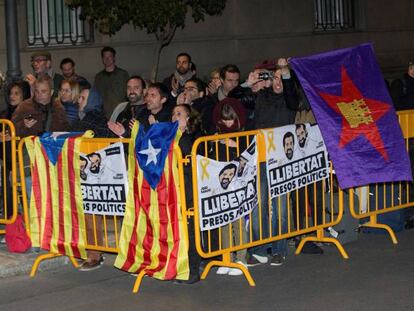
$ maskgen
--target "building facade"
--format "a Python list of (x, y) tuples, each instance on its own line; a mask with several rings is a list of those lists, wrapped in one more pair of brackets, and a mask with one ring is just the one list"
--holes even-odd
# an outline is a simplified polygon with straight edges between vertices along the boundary
[[(228, 0), (223, 15), (215, 17), (207, 16), (205, 22), (195, 23), (189, 18), (185, 29), (178, 29), (171, 43), (162, 51), (158, 74), (160, 80), (175, 69), (175, 55), (185, 51), (192, 55), (200, 77), (206, 77), (211, 69), (229, 63), (234, 63), (240, 66), (243, 78), (247, 76), (253, 65), (265, 59), (283, 57), (304, 56), (328, 50), (352, 46), (365, 42), (373, 42), (380, 65), (386, 77), (393, 78), (406, 69), (408, 59), (414, 56), (414, 20), (411, 15), (414, 10), (414, 1), (410, 0), (389, 1), (385, 0)], [(156, 43), (155, 37), (130, 26), (126, 26), (114, 36), (107, 36), (78, 22), (74, 14), (63, 13), (62, 6), (63, 0), (16, 0), (18, 7), (18, 19), (21, 67), (23, 74), (30, 72), (30, 54), (37, 49), (48, 49), (52, 54), (54, 68), (58, 70), (59, 61), (67, 56), (75, 60), (78, 73), (91, 80), (102, 67), (100, 56), (100, 49), (107, 44), (117, 49), (117, 64), (131, 73), (149, 77)], [(6, 40), (0, 40), (0, 71), (7, 72)], [(5, 38), (5, 23), (4, 0), (0, 0), (0, 37)]]

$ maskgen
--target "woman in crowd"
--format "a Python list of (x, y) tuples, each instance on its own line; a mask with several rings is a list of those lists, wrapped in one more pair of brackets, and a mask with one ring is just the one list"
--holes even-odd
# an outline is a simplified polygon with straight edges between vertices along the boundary
[[(3, 206), (7, 207), (3, 218), (7, 219), (11, 217), (13, 211), (12, 196), (12, 189), (11, 184), (9, 179), (11, 170), (11, 155), (10, 134), (7, 128), (2, 128), (1, 131), (0, 138), (1, 142), (0, 146), (0, 150), (1, 168), (5, 170), (5, 174), (1, 176), (6, 176), (6, 180), (1, 183), (6, 189), (6, 196), (2, 199), (6, 201)], [(15, 81), (7, 86), (7, 109), (1, 113), (0, 119), (7, 119), (11, 121), (12, 115), (15, 110), (22, 102), (30, 97), (30, 86), (28, 82), (24, 81)], [(3, 148), (3, 144), (5, 144), (5, 148)]]
[(218, 68), (214, 69), (213, 69), (210, 74), (210, 78), (207, 89), (209, 95), (215, 94), (217, 92), (221, 85), (220, 74), (220, 69)]
[[(199, 115), (186, 104), (179, 104), (173, 108), (172, 115), (172, 122), (178, 122), (182, 135), (180, 139), (179, 144), (183, 157), (191, 154), (191, 150), (194, 142), (200, 134), (200, 120)], [(176, 280), (177, 283), (192, 284), (198, 282), (200, 279), (199, 273), (200, 263), (200, 257), (197, 252), (195, 244), (195, 237), (193, 217), (187, 218), (189, 242), (189, 248), (188, 252), (190, 269), (189, 281), (182, 281)], [(193, 197), (191, 164), (184, 165), (184, 180), (186, 180), (185, 186), (186, 200), (186, 205), (188, 209), (193, 207)]]
[[(112, 137), (113, 135), (111, 131), (107, 126), (107, 120), (103, 111), (103, 100), (101, 95), (96, 88), (85, 88), (80, 93), (78, 101), (78, 119), (71, 124), (71, 131), (84, 132), (82, 131), (90, 130), (94, 131), (96, 137)], [(99, 215), (94, 216), (89, 214), (85, 216), (88, 244), (102, 246), (103, 244), (103, 218)], [(82, 271), (90, 271), (101, 267), (103, 263), (104, 259), (102, 252), (93, 250), (88, 250), (88, 258), (80, 265), (79, 270)], [(96, 231), (96, 241), (95, 239), (95, 235), (94, 231)]]
[(74, 81), (63, 80), (60, 85), (59, 91), (58, 98), (64, 107), (66, 112), (67, 118), (70, 124), (71, 124), (78, 119), (78, 102), (80, 91), (79, 84)]
[[(239, 100), (227, 97), (217, 104), (213, 112), (213, 122), (216, 127), (217, 133), (222, 134), (243, 131), (246, 123), (246, 114), (245, 109)], [(218, 143), (214, 143), (210, 152), (212, 158), (216, 159), (216, 155), (218, 155), (217, 161), (232, 161), (239, 157), (241, 152), (247, 148), (246, 139), (229, 139), (221, 139)], [(245, 226), (245, 219), (241, 218), (228, 225), (221, 227), (221, 248), (228, 248), (232, 245), (235, 246), (246, 243), (247, 239), (247, 234), (244, 230)], [(247, 267), (246, 260), (246, 249), (233, 253), (232, 260), (244, 265)], [(217, 274), (228, 274), (234, 276), (243, 274), (240, 269), (224, 267), (220, 267), (217, 271)], [(215, 230), (213, 235), (218, 234), (219, 230)], [(230, 244), (230, 236), (234, 240)], [(232, 234), (230, 234), (230, 227), (232, 230)], [(240, 230), (242, 230), (242, 234), (240, 237)]]
[(77, 119), (71, 124), (71, 131), (77, 131), (82, 132), (88, 130), (93, 130), (95, 134), (95, 137), (114, 137), (114, 135), (107, 125), (107, 119), (103, 111), (103, 100), (101, 95), (95, 87), (90, 89), (86, 88), (81, 91), (79, 96), (78, 103)]

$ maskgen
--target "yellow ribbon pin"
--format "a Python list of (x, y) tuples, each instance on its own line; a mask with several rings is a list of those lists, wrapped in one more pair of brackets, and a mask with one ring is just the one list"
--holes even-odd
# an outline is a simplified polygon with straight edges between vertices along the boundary
[(270, 152), (272, 150), (276, 151), (276, 147), (274, 141), (274, 132), (272, 131), (268, 131), (267, 133), (268, 149), (267, 151)]
[(208, 173), (207, 170), (207, 166), (209, 165), (210, 161), (209, 159), (202, 159), (200, 162), (201, 167), (202, 171), (201, 179), (204, 180), (204, 176), (208, 179), (210, 178)]

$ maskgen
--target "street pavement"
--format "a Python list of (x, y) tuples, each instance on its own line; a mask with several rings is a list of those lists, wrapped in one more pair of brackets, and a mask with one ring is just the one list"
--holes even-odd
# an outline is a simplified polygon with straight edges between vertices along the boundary
[[(377, 310), (413, 310), (414, 284), (414, 229), (397, 234), (399, 245), (393, 245), (388, 235), (360, 234), (357, 242), (344, 245), (351, 259), (344, 260), (334, 246), (324, 246), (324, 255), (293, 255), (294, 248), (290, 248), (290, 253), (284, 265), (279, 267), (265, 265), (249, 268), (257, 286), (250, 287), (243, 276), (221, 276), (211, 273), (205, 280), (193, 285), (178, 285), (168, 281), (160, 281), (150, 278), (144, 278), (139, 294), (131, 293), (135, 277), (112, 267), (115, 256), (107, 255), (103, 267), (95, 271), (81, 272), (63, 262), (38, 273), (35, 278), (29, 278), (28, 273), (21, 275), (11, 275), (0, 279), (0, 310), (8, 311), (19, 310), (78, 310), (201, 310), (248, 310), (252, 311), (267, 310)], [(0, 258), (0, 271), (3, 266)]]

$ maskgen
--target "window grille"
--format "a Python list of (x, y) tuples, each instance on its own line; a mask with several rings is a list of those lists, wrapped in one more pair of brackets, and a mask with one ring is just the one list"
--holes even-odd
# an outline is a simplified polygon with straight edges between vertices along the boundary
[(91, 41), (91, 36), (86, 34), (86, 30), (92, 30), (92, 28), (79, 18), (81, 8), (71, 9), (64, 4), (64, 0), (26, 0), (27, 24), (27, 41), (29, 46), (38, 46), (75, 45)]
[(355, 18), (354, 14), (355, 10), (354, 0), (315, 0), (315, 19), (314, 29), (317, 31), (327, 31), (334, 30), (339, 31), (343, 30), (354, 29), (355, 25)]

